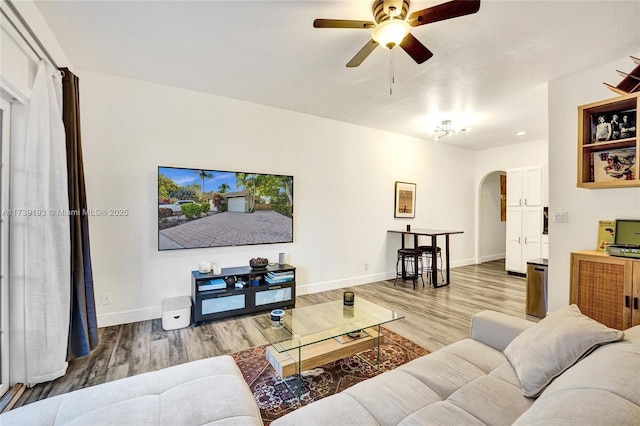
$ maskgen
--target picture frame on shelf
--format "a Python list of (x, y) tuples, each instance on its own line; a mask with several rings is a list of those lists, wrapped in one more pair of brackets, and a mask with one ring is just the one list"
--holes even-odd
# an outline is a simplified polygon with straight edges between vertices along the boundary
[(415, 218), (416, 188), (416, 184), (414, 183), (403, 182), (395, 181), (395, 188), (394, 217), (399, 218)]
[(594, 113), (590, 115), (590, 127), (591, 131), (590, 140), (591, 143), (598, 143), (618, 140), (632, 138), (636, 137), (636, 123), (637, 109), (628, 109), (626, 110), (614, 111)]
[(592, 158), (593, 182), (609, 182), (630, 181), (636, 179), (637, 168), (636, 165), (636, 150), (634, 146), (630, 148), (622, 148), (592, 152)]
[(596, 251), (601, 252), (605, 252), (607, 246), (613, 244), (615, 240), (615, 221), (607, 220), (600, 220), (598, 227), (598, 235), (597, 246)]

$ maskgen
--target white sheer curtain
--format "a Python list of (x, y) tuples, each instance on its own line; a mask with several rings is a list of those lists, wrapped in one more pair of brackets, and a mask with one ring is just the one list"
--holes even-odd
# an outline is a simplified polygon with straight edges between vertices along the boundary
[(11, 257), (11, 295), (12, 381), (31, 385), (52, 380), (65, 374), (70, 308), (70, 248), (65, 136), (62, 115), (61, 79), (60, 72), (48, 63), (40, 61), (30, 102), (16, 111), (24, 126), (16, 126), (11, 149), (11, 212), (10, 225)]

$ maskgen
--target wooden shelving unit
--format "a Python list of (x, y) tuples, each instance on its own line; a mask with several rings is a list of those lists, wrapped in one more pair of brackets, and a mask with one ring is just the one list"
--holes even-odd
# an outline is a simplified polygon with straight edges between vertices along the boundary
[[(632, 93), (578, 107), (578, 149), (577, 186), (589, 189), (635, 187), (640, 186), (640, 177), (638, 173), (637, 154), (640, 150), (640, 138), (637, 130), (638, 108), (640, 93)], [(596, 141), (596, 124), (599, 116), (605, 116), (608, 122), (614, 113), (618, 113), (620, 121), (625, 112), (630, 116), (635, 128), (631, 137), (612, 137), (607, 140)], [(629, 162), (633, 163), (630, 167)]]

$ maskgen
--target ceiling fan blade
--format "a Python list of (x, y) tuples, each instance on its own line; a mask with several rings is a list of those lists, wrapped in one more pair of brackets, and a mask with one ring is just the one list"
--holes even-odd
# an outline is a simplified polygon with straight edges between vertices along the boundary
[(379, 44), (371, 38), (364, 47), (345, 65), (348, 67), (356, 67), (360, 65)]
[(400, 46), (410, 57), (414, 59), (416, 63), (421, 64), (433, 56), (433, 53), (417, 39), (410, 33), (403, 39), (403, 40), (400, 44)]
[(410, 15), (407, 21), (411, 26), (418, 26), (457, 17), (475, 13), (480, 9), (480, 0), (454, 0), (445, 3), (414, 12)]
[(375, 27), (375, 23), (371, 21), (344, 20), (329, 19), (315, 19), (313, 24), (314, 28), (342, 28), (365, 29), (370, 29)]

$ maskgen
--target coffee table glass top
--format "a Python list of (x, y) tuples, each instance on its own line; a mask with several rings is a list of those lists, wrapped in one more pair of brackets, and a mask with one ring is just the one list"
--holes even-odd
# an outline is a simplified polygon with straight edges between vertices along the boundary
[(284, 352), (296, 348), (316, 343), (349, 333), (404, 318), (404, 315), (375, 304), (364, 299), (356, 297), (354, 306), (344, 306), (341, 300), (286, 310), (284, 319), (281, 324), (273, 323), (269, 313), (252, 318), (253, 323), (272, 346), (279, 352)]

